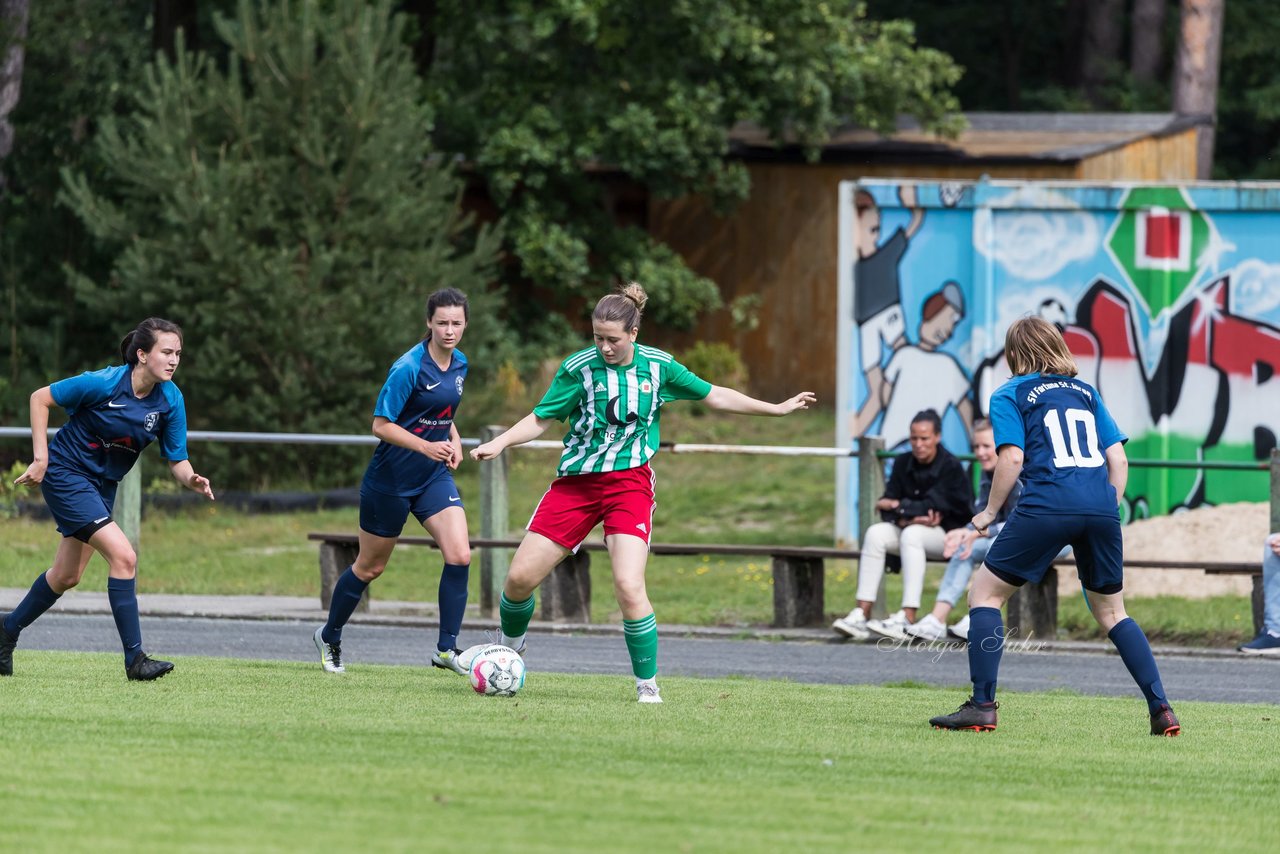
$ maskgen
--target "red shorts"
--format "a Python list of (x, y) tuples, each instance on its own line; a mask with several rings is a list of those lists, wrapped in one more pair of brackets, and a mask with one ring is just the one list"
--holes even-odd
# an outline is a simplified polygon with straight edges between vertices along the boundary
[(566, 548), (575, 550), (597, 524), (603, 521), (605, 535), (624, 534), (639, 537), (649, 544), (655, 505), (654, 494), (655, 478), (649, 464), (621, 471), (562, 476), (554, 480), (536, 508), (527, 528)]

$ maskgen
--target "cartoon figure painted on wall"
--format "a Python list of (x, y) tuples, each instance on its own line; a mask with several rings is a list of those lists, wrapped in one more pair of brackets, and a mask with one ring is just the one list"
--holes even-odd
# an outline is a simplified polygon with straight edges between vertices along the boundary
[(939, 349), (950, 340), (964, 315), (963, 293), (956, 281), (949, 281), (924, 300), (915, 344), (901, 346), (893, 353), (884, 369), (879, 402), (870, 397), (862, 410), (870, 413), (864, 423), (855, 423), (854, 434), (861, 437), (883, 407), (884, 416), (877, 429), (889, 449), (908, 441), (911, 420), (918, 412), (931, 408), (945, 416), (949, 408), (955, 407), (964, 425), (972, 424), (973, 406), (969, 398), (970, 381), (956, 357)]
[[(991, 392), (1009, 375), (1001, 350), (1005, 328), (1016, 318), (1037, 313), (1060, 327), (1085, 379), (1100, 390), (1128, 436), (1130, 458), (1246, 462), (1257, 471), (1134, 468), (1121, 512), (1127, 520), (1204, 504), (1265, 500), (1268, 494), (1264, 463), (1277, 443), (1280, 419), (1280, 255), (1273, 237), (1280, 224), (1280, 194), (1274, 188), (1208, 184), (1183, 187), (992, 182), (952, 183), (863, 181), (840, 184), (839, 370), (837, 442), (846, 443), (874, 434), (891, 448), (906, 435), (899, 425), (921, 407), (947, 411), (943, 440), (954, 452), (964, 452), (963, 426), (985, 411)], [(847, 470), (839, 476), (837, 537), (853, 541), (859, 526), (851, 511), (857, 484)], [(877, 239), (882, 224), (898, 226), (882, 245)]]
[(899, 190), (899, 200), (911, 215), (907, 226), (897, 228), (887, 241), (880, 243), (882, 220), (881, 210), (872, 194), (864, 190), (857, 191), (854, 198), (856, 259), (853, 272), (853, 280), (856, 291), (854, 302), (854, 320), (858, 328), (862, 370), (868, 388), (866, 400), (853, 420), (852, 434), (861, 436), (888, 401), (890, 388), (886, 387), (882, 357), (886, 346), (895, 353), (907, 343), (905, 323), (901, 302), (899, 266), (911, 240), (920, 229), (924, 217), (914, 186), (904, 184)]

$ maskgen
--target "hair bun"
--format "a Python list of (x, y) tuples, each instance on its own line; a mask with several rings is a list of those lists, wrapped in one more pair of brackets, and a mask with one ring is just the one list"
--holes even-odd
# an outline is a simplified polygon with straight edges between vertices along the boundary
[(637, 282), (631, 281), (621, 288), (620, 293), (634, 303), (642, 312), (648, 300), (646, 290)]

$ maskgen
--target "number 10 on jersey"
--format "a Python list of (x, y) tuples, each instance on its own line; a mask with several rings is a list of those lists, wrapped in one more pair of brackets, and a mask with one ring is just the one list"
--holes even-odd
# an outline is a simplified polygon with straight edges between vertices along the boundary
[[(1082, 409), (1070, 408), (1062, 412), (1053, 408), (1045, 413), (1043, 421), (1048, 432), (1054, 453), (1053, 464), (1058, 468), (1078, 467), (1083, 468), (1099, 467), (1105, 464), (1105, 458), (1099, 450), (1095, 420), (1092, 412)], [(1082, 451), (1081, 438), (1082, 432), (1084, 445)], [(1065, 419), (1065, 432), (1063, 423)]]

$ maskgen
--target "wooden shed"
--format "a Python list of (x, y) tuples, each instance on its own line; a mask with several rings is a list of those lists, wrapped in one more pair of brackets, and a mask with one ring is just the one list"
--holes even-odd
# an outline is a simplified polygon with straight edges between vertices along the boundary
[(772, 399), (807, 388), (832, 403), (836, 387), (837, 187), (841, 181), (871, 178), (1074, 180), (1097, 182), (1194, 181), (1196, 173), (1196, 131), (1209, 119), (1167, 114), (968, 113), (968, 128), (955, 139), (939, 139), (904, 119), (894, 135), (884, 136), (854, 127), (842, 130), (823, 148), (818, 162), (809, 162), (795, 145), (776, 146), (759, 127), (744, 124), (731, 131), (732, 156), (747, 163), (752, 182), (750, 197), (726, 218), (715, 215), (702, 197), (649, 201), (646, 220), (650, 233), (678, 251), (694, 270), (718, 283), (726, 305), (743, 296), (756, 296), (759, 323), (753, 331), (737, 327), (727, 307), (704, 318), (693, 334), (673, 335), (647, 329), (646, 339), (678, 351), (694, 340), (723, 341), (739, 350), (750, 372), (750, 391)]

